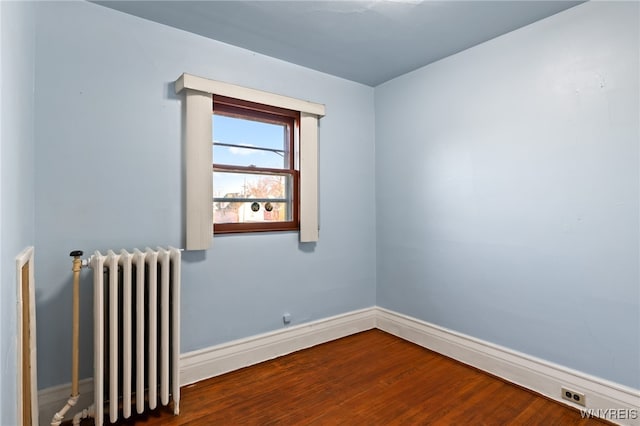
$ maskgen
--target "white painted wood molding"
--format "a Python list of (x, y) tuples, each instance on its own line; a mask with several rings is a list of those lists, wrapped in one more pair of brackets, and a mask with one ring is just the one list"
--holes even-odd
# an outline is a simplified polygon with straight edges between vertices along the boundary
[(325, 106), (320, 104), (204, 78), (184, 73), (175, 82), (175, 93), (186, 92), (185, 139), (186, 243), (186, 250), (205, 250), (210, 247), (213, 239), (213, 181), (212, 164), (213, 160), (212, 145), (212, 95), (221, 95), (238, 99), (299, 111), (301, 116), (299, 144), (300, 154), (300, 211), (300, 242), (314, 242), (318, 240), (319, 229), (318, 192), (318, 119), (325, 115)]
[[(30, 246), (25, 249), (15, 258), (16, 264), (16, 268), (17, 304), (16, 309), (17, 321), (17, 352), (16, 356), (17, 370), (17, 387), (18, 403), (17, 412), (19, 424), (25, 424), (23, 417), (23, 391), (22, 387), (23, 375), (23, 340), (27, 334), (23, 328), (22, 317), (25, 310), (29, 313), (29, 326), (30, 330), (28, 330), (30, 353), (27, 355), (30, 363), (31, 414), (30, 412), (32, 424), (38, 424), (39, 409), (37, 379), (37, 340), (35, 296), (35, 280), (34, 247)], [(24, 307), (22, 295), (22, 270), (25, 265), (29, 265), (28, 274), (28, 279), (29, 305)]]
[(186, 250), (206, 250), (211, 246), (213, 235), (213, 208), (212, 137), (212, 99), (210, 95), (199, 91), (187, 90), (186, 95), (185, 138), (185, 162), (186, 220)]
[(185, 73), (183, 73), (175, 83), (175, 89), (176, 93), (180, 93), (183, 89), (189, 89), (200, 92), (210, 94), (214, 94), (273, 106), (306, 113), (321, 117), (325, 115), (325, 105), (303, 100), (228, 83), (209, 79)]
[(319, 238), (319, 224), (318, 187), (319, 183), (318, 166), (318, 156), (319, 152), (318, 148), (318, 120), (317, 116), (302, 112), (300, 120), (300, 222), (300, 242), (316, 242)]
[(328, 318), (230, 342), (212, 347), (183, 354), (181, 358), (181, 373), (182, 385), (186, 385), (268, 360), (360, 332), (375, 328), (375, 312), (368, 308)]

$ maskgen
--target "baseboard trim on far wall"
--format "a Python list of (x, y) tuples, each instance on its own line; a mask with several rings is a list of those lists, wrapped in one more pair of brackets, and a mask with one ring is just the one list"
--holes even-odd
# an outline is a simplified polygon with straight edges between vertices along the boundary
[[(376, 307), (376, 328), (456, 360), (533, 391), (561, 403), (605, 419), (615, 424), (634, 426), (640, 426), (640, 391), (515, 351), (382, 308)], [(585, 394), (586, 408), (561, 398), (561, 386)]]
[(181, 355), (181, 384), (186, 385), (281, 356), (356, 333), (375, 328), (376, 320), (376, 312), (374, 307), (348, 313), (251, 337), (187, 353)]

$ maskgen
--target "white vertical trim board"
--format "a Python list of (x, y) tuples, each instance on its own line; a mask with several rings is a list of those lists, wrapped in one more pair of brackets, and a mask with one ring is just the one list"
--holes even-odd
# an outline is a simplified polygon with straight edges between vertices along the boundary
[(213, 236), (213, 217), (212, 202), (213, 198), (212, 167), (212, 97), (208, 94), (191, 90), (186, 90), (185, 138), (185, 156), (186, 160), (185, 175), (186, 207), (186, 250), (204, 250), (210, 247)]
[[(30, 352), (29, 356), (30, 368), (31, 410), (31, 419), (34, 424), (38, 424), (38, 417), (39, 411), (37, 379), (36, 320), (35, 298), (34, 253), (34, 247), (31, 246), (22, 251), (16, 258), (16, 275), (17, 297), (16, 316), (17, 314), (17, 352), (16, 356), (17, 372), (17, 400), (18, 404), (17, 411), (18, 420), (19, 424), (24, 424), (23, 413), (23, 391), (22, 387), (23, 375), (23, 341), (25, 333), (22, 326), (22, 318), (24, 310), (27, 310), (29, 317), (29, 346)], [(22, 269), (25, 265), (29, 265), (28, 277), (29, 283), (29, 306), (23, 306), (22, 284)]]
[[(640, 391), (515, 351), (382, 308), (376, 307), (376, 327), (381, 330), (439, 353), (541, 394), (563, 404), (579, 409), (585, 408), (561, 398), (561, 387), (566, 387), (585, 394), (586, 409), (598, 410), (606, 416), (607, 410), (620, 410), (624, 413), (638, 412), (640, 405)], [(635, 419), (607, 418), (611, 422), (623, 425), (640, 426), (640, 419), (637, 415)]]
[(318, 241), (319, 235), (318, 208), (318, 122), (317, 116), (301, 112), (300, 123), (300, 242), (313, 242)]

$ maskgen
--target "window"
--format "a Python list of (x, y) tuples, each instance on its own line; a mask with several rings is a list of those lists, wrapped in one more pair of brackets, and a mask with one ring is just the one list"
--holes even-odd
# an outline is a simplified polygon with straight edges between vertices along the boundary
[(297, 230), (299, 226), (298, 215), (299, 174), (296, 168), (296, 137), (300, 114), (296, 111), (215, 95), (213, 99), (212, 131), (213, 139), (213, 224), (215, 233)]
[[(285, 219), (294, 218), (291, 222), (299, 225), (299, 240), (304, 243), (318, 241), (319, 233), (318, 188), (318, 151), (319, 119), (325, 115), (324, 105), (183, 73), (175, 82), (175, 93), (184, 93), (184, 148), (185, 168), (184, 172), (185, 206), (185, 249), (190, 250), (204, 250), (210, 247), (215, 233), (228, 226), (238, 228), (254, 226), (281, 226), (285, 222), (264, 217), (252, 225), (219, 217), (219, 226), (212, 227), (214, 220), (214, 209), (225, 209), (225, 202), (261, 203), (259, 212), (270, 203), (271, 211), (286, 212)], [(248, 164), (231, 160), (218, 161), (224, 158), (221, 153), (214, 156), (212, 114), (212, 98), (219, 99), (230, 98), (236, 101), (217, 107), (221, 117), (233, 118), (241, 112), (245, 123), (262, 125), (275, 124), (293, 129), (293, 142), (282, 143), (282, 167), (272, 167), (268, 163)], [(214, 198), (225, 198), (226, 190), (217, 186), (225, 182), (220, 176), (241, 173), (245, 177), (255, 175), (258, 182), (264, 177), (271, 177), (275, 181), (280, 178), (280, 187), (284, 187), (277, 197), (261, 196), (248, 197), (246, 192), (230, 190), (231, 196), (212, 208)], [(259, 147), (265, 148), (264, 152), (274, 154), (280, 150), (266, 143), (261, 144), (252, 142), (237, 143), (226, 141), (221, 137), (215, 150), (236, 150), (260, 151)], [(283, 117), (288, 117), (291, 111), (298, 115), (297, 124), (282, 124)], [(215, 168), (220, 175), (212, 177), (212, 159), (216, 160)], [(284, 155), (295, 156), (285, 164)], [(250, 105), (261, 104), (257, 108)], [(294, 179), (297, 174), (297, 185)], [(290, 112), (282, 113), (283, 109)]]

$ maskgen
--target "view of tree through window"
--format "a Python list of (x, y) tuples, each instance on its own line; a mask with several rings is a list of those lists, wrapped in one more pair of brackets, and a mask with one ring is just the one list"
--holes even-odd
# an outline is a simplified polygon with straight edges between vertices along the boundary
[(296, 113), (289, 111), (215, 96), (212, 120), (213, 132), (213, 185), (214, 191), (213, 208), (215, 232), (238, 232), (297, 229), (297, 172), (294, 167), (294, 132), (296, 128)]

